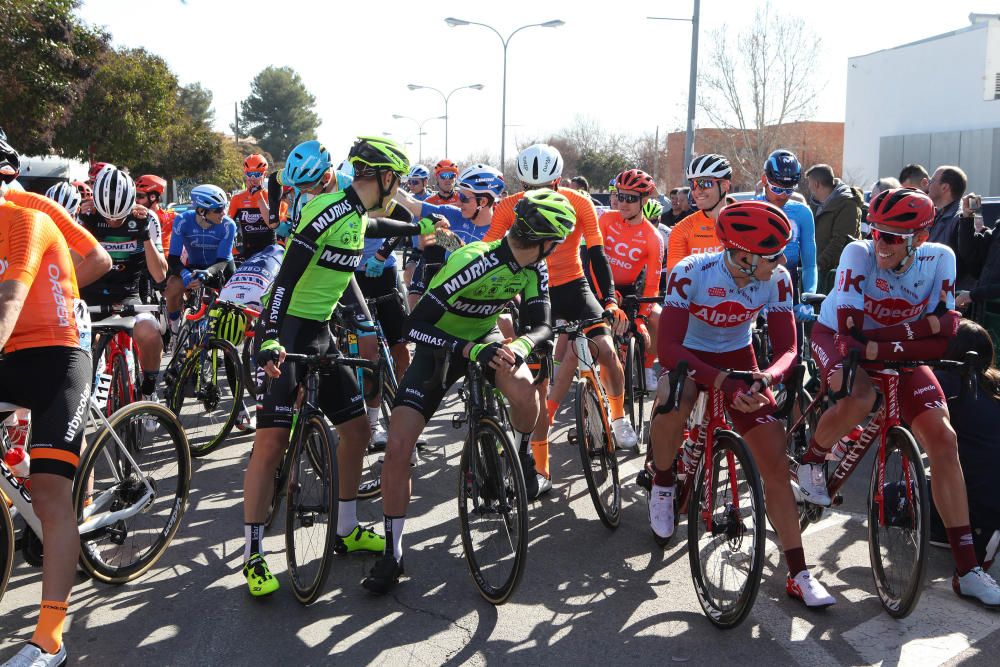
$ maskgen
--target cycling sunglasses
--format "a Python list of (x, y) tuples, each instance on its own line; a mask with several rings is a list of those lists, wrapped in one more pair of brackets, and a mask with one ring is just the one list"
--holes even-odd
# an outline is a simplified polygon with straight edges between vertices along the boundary
[(761, 259), (769, 263), (773, 263), (777, 262), (784, 253), (784, 249), (778, 252), (770, 255), (758, 255)]
[(877, 242), (881, 240), (885, 245), (899, 245), (904, 243), (914, 235), (912, 234), (901, 234), (883, 231), (872, 227), (871, 232), (873, 240)]
[(467, 195), (462, 192), (458, 192), (457, 197), (460, 202), (465, 203), (469, 201), (474, 201), (476, 197)]
[(767, 181), (768, 188), (773, 194), (781, 196), (789, 196), (793, 195), (796, 189), (795, 187), (783, 187), (777, 186), (773, 184), (769, 181)]
[(441, 172), (437, 177), (444, 180), (452, 180), (456, 178), (457, 174), (450, 172)]
[(411, 186), (415, 186), (419, 185), (423, 183), (425, 179), (408, 179), (407, 184)]
[(624, 194), (620, 192), (616, 192), (615, 196), (619, 202), (630, 203), (636, 203), (640, 201), (641, 197), (640, 195)]
[(690, 179), (689, 182), (692, 190), (699, 190), (697, 189), (705, 190), (713, 188), (719, 182), (718, 179), (704, 178), (700, 178), (698, 179)]
[(253, 171), (244, 172), (246, 177), (257, 178), (264, 176), (264, 172)]

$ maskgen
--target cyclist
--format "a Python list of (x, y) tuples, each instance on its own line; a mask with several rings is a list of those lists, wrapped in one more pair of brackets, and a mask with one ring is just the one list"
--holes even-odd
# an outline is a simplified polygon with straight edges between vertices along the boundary
[(726, 197), (731, 187), (732, 169), (729, 162), (724, 156), (716, 154), (704, 154), (693, 158), (688, 167), (687, 178), (691, 187), (691, 195), (698, 210), (674, 225), (668, 244), (666, 267), (669, 271), (681, 260), (693, 254), (714, 253), (724, 250), (717, 237), (715, 221), (720, 211), (726, 204)]
[(44, 195), (64, 208), (69, 215), (75, 219), (78, 212), (82, 199), (78, 189), (66, 181), (61, 181), (50, 187)]
[[(154, 214), (147, 212), (143, 219), (134, 215), (135, 197), (135, 185), (130, 176), (109, 163), (97, 175), (94, 182), (94, 212), (80, 216), (80, 223), (98, 240), (111, 256), (114, 265), (104, 276), (81, 290), (81, 296), (90, 305), (140, 304), (140, 281), (146, 270), (157, 283), (166, 278), (167, 263), (163, 255), (159, 222)], [(140, 390), (144, 400), (156, 400), (155, 386), (163, 351), (163, 345), (159, 324), (153, 313), (136, 314), (132, 336), (139, 350), (139, 359), (143, 374)]]
[[(243, 572), (252, 596), (272, 594), (279, 587), (262, 556), (262, 530), (273, 487), (273, 478), (289, 440), (298, 374), (296, 366), (279, 368), (286, 348), (297, 353), (323, 353), (336, 350), (327, 324), (361, 259), (364, 236), (391, 237), (433, 232), (432, 221), (411, 224), (373, 217), (383, 214), (410, 167), (404, 151), (393, 141), (375, 137), (359, 137), (347, 157), (354, 168), (354, 180), (345, 190), (336, 193), (337, 183), (329, 151), (318, 141), (305, 142), (292, 150), (281, 174), (282, 183), (296, 188), (309, 198), (289, 243), (266, 310), (262, 315), (263, 333), (258, 360), (274, 383), (260, 398), (257, 410), (257, 430), (244, 484), (245, 551)], [(337, 524), (338, 552), (383, 551), (385, 538), (357, 523), (356, 500), (363, 456), (371, 437), (363, 397), (352, 370), (338, 365), (334, 373), (321, 378), (320, 406), (337, 428), (340, 438), (338, 449), (339, 498)]]
[(71, 497), (84, 429), (78, 417), (89, 399), (91, 372), (89, 360), (81, 348), (72, 303), (77, 290), (70, 252), (56, 225), (44, 213), (16, 205), (5, 198), (17, 174), (20, 160), (4, 141), (0, 142), (0, 269), (0, 401), (12, 402), (33, 411), (31, 462), (31, 500), (45, 536), (41, 601), (38, 620), (30, 641), (5, 665), (59, 666), (66, 663), (67, 653), (62, 634), (80, 548), (76, 516)]
[(146, 174), (139, 177), (136, 181), (136, 203), (146, 208), (159, 218), (161, 230), (161, 245), (165, 248), (169, 248), (171, 232), (176, 215), (175, 211), (162, 208), (161, 202), (166, 193), (167, 181), (161, 177), (150, 174)]
[[(88, 179), (83, 183), (87, 186), (92, 188), (97, 175), (103, 168), (109, 164), (105, 162), (92, 162), (88, 172)], [(94, 211), (92, 199), (89, 199), (84, 196), (81, 205), (80, 214), (92, 213)]]
[[(521, 444), (534, 427), (543, 406), (532, 389), (533, 377), (523, 361), (537, 344), (551, 338), (547, 273), (543, 259), (567, 238), (575, 223), (575, 212), (567, 197), (548, 189), (536, 189), (524, 196), (514, 209), (515, 223), (503, 238), (490, 243), (475, 242), (454, 251), (408, 319), (408, 338), (416, 344), (415, 357), (400, 386), (390, 420), (390, 431), (381, 478), (385, 533), (385, 550), (362, 585), (375, 594), (386, 594), (403, 573), (402, 535), (410, 493), (410, 457), (419, 436), (436, 411), (449, 386), (465, 375), (468, 359), (481, 365), (487, 377), (508, 400), (512, 425)], [(524, 329), (520, 337), (505, 343), (497, 325), (499, 312), (521, 292), (525, 298), (520, 310)], [(429, 387), (426, 381), (436, 373), (435, 352), (442, 348), (448, 350), (450, 364), (443, 384)]]
[[(833, 391), (841, 389), (842, 361), (849, 347), (859, 347), (867, 360), (941, 358), (962, 317), (955, 310), (956, 257), (948, 246), (927, 241), (936, 210), (929, 197), (917, 190), (903, 188), (884, 191), (871, 201), (867, 218), (872, 227), (872, 240), (849, 242), (840, 258), (834, 290), (824, 302), (812, 334), (813, 357)], [(934, 475), (934, 502), (945, 526), (956, 567), (951, 584), (958, 595), (975, 599), (990, 608), (1000, 608), (1000, 586), (978, 566), (971, 532), (965, 484), (958, 456), (956, 433), (950, 424), (945, 395), (930, 368), (922, 366), (901, 375), (899, 383), (900, 414), (928, 455)], [(831, 504), (823, 468), (826, 455), (835, 443), (865, 419), (873, 407), (876, 394), (867, 372), (858, 368), (851, 393), (822, 415), (796, 474), (798, 492), (812, 504)]]
[[(789, 274), (779, 262), (791, 234), (790, 222), (782, 210), (766, 202), (746, 201), (725, 206), (717, 217), (718, 238), (726, 250), (719, 253), (703, 253), (683, 259), (670, 272), (661, 318), (658, 351), (662, 368), (673, 369), (681, 361), (687, 361), (692, 382), (685, 382), (679, 410), (654, 415), (650, 428), (654, 473), (649, 505), (650, 526), (657, 542), (664, 545), (674, 531), (674, 461), (682, 439), (683, 428), (697, 396), (697, 388), (712, 386), (725, 391), (729, 414), (736, 431), (742, 435), (758, 465), (765, 488), (767, 513), (783, 547), (788, 573), (785, 586), (789, 596), (803, 601), (809, 608), (833, 605), (836, 600), (809, 574), (805, 560), (785, 449), (786, 438), (783, 425), (771, 415), (777, 407), (769, 386), (781, 381), (797, 360), (796, 334), (792, 312), (792, 289)], [(750, 339), (755, 316), (765, 308), (767, 313), (768, 331), (774, 352), (771, 366), (759, 372)], [(755, 382), (751, 385), (728, 378), (722, 368), (754, 371)], [(663, 403), (669, 390), (668, 376), (662, 376), (656, 401)]]
[[(575, 212), (576, 223), (565, 243), (560, 244), (546, 260), (550, 283), (553, 318), (569, 321), (597, 318), (606, 313), (621, 333), (629, 326), (624, 312), (618, 308), (613, 279), (595, 209), (589, 197), (573, 189), (559, 186), (564, 162), (557, 148), (546, 144), (536, 144), (523, 149), (517, 157), (517, 174), (524, 190), (500, 200), (494, 210), (492, 224), (483, 241), (498, 241), (514, 223), (514, 207), (528, 192), (541, 188), (550, 188), (564, 195), (570, 202)], [(525, 478), (531, 492), (531, 479), (539, 479), (538, 495), (551, 489), (548, 449), (548, 432), (560, 403), (569, 390), (576, 367), (571, 346), (565, 346), (561, 364), (555, 374), (550, 392), (547, 381), (539, 384), (538, 391), (547, 408), (533, 433), (532, 450), (539, 477), (529, 471)], [(601, 368), (601, 380), (609, 396), (613, 431), (619, 447), (627, 449), (636, 448), (637, 436), (624, 415), (624, 371), (613, 346), (608, 326), (596, 325), (586, 333), (594, 343)], [(591, 273), (603, 298), (600, 303), (586, 280), (581, 259), (581, 242), (585, 244)]]
[(428, 203), (438, 205), (443, 204), (456, 203), (455, 181), (459, 173), (458, 166), (453, 162), (447, 159), (442, 159), (435, 166), (434, 170), (438, 191), (425, 199)]
[[(801, 177), (801, 166), (796, 156), (788, 150), (780, 149), (771, 153), (764, 164), (764, 172), (761, 177), (762, 193), (755, 199), (767, 201), (784, 210), (792, 225), (792, 237), (785, 249), (786, 265), (797, 291), (810, 293), (816, 291), (817, 285), (815, 226), (812, 211), (807, 205), (792, 198)], [(803, 304), (796, 304), (794, 308), (796, 320), (805, 321), (814, 319), (813, 307)], [(801, 286), (796, 279), (797, 273), (801, 269)]]
[[(656, 226), (644, 217), (644, 208), (651, 200), (656, 188), (652, 178), (640, 169), (627, 169), (616, 176), (616, 190), (614, 196), (617, 202), (617, 209), (600, 216), (599, 223), (616, 288), (620, 294), (656, 297), (659, 289), (659, 275), (663, 266), (664, 248)], [(647, 387), (655, 387), (657, 379), (653, 366), (656, 356), (656, 340), (660, 309), (657, 304), (642, 304), (639, 310), (640, 319), (635, 323), (640, 334), (646, 341), (646, 357), (644, 361)]]
[[(271, 227), (269, 221), (270, 210), (264, 181), (268, 171), (268, 161), (261, 154), (251, 154), (244, 159), (243, 168), (246, 188), (234, 195), (229, 203), (228, 215), (236, 223), (238, 237), (241, 243), (240, 258), (246, 259), (276, 242), (275, 227)], [(279, 211), (279, 219), (285, 215), (285, 211)]]
[(407, 177), (407, 190), (412, 197), (420, 201), (424, 201), (431, 195), (427, 188), (427, 183), (430, 173), (426, 166), (419, 164), (415, 164), (410, 170)]

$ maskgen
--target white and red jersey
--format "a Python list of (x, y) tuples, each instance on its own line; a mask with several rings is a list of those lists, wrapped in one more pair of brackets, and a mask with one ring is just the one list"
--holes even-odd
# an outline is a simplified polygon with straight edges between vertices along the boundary
[(789, 274), (783, 266), (776, 267), (769, 282), (753, 281), (741, 288), (737, 285), (724, 260), (724, 252), (689, 256), (676, 264), (667, 277), (664, 308), (680, 308), (689, 311), (688, 324), (683, 343), (684, 348), (710, 352), (727, 352), (748, 347), (751, 343), (753, 326), (757, 316), (765, 307), (769, 313), (791, 313), (793, 294)]
[(914, 322), (935, 310), (941, 302), (951, 311), (955, 304), (956, 261), (954, 253), (947, 245), (927, 242), (916, 249), (913, 263), (902, 273), (878, 268), (874, 241), (854, 241), (845, 247), (838, 266), (835, 286), (823, 303), (818, 322), (834, 331), (839, 331), (838, 311), (859, 310), (865, 314), (862, 329), (866, 331)]

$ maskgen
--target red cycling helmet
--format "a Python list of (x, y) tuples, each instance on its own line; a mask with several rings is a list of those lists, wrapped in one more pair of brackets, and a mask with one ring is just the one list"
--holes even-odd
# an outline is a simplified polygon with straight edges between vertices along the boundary
[(74, 181), (70, 184), (75, 187), (80, 195), (82, 201), (91, 200), (93, 199), (93, 194), (91, 186), (85, 182), (81, 181)]
[(787, 216), (782, 209), (764, 201), (749, 200), (735, 202), (724, 207), (719, 213), (716, 228), (718, 237), (723, 246), (732, 250), (741, 250), (758, 255), (772, 255), (781, 252), (791, 238), (791, 225)]
[(164, 195), (167, 184), (166, 180), (158, 176), (146, 174), (141, 176), (136, 180), (135, 184), (137, 192), (150, 193), (156, 193), (161, 199)]
[(243, 165), (244, 173), (250, 172), (267, 173), (268, 167), (268, 163), (265, 157), (259, 154), (251, 154), (245, 158)]
[(95, 181), (97, 174), (106, 166), (110, 164), (105, 162), (96, 162), (92, 164), (88, 173), (88, 178), (91, 182)]
[(459, 171), (458, 166), (453, 162), (447, 159), (443, 159), (437, 163), (434, 168), (434, 172), (436, 176), (443, 172), (451, 172), (457, 175)]
[(650, 195), (655, 189), (655, 184), (652, 178), (644, 171), (637, 169), (627, 169), (619, 174), (615, 179), (616, 191), (625, 190), (638, 192), (642, 195)]
[(884, 191), (875, 196), (870, 203), (867, 218), (868, 224), (881, 224), (892, 227), (915, 232), (928, 227), (933, 223), (935, 215), (935, 208), (931, 199), (921, 191), (909, 188), (898, 188)]

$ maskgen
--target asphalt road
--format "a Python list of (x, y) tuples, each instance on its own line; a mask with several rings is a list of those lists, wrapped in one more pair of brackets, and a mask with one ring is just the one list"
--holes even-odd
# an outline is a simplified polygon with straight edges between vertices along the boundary
[[(177, 537), (153, 571), (139, 581), (117, 588), (80, 578), (73, 593), (65, 638), (75, 664), (201, 665), (442, 664), (771, 664), (995, 665), (1000, 643), (1000, 616), (961, 600), (950, 591), (950, 552), (931, 547), (927, 585), (916, 612), (901, 622), (889, 618), (877, 600), (869, 566), (864, 507), (869, 464), (863, 464), (848, 487), (845, 504), (803, 535), (807, 560), (839, 603), (824, 612), (811, 612), (785, 596), (781, 555), (771, 534), (764, 577), (754, 609), (740, 628), (720, 632), (704, 618), (693, 591), (684, 539), (677, 538), (664, 550), (654, 544), (647, 526), (645, 495), (631, 482), (639, 468), (638, 457), (621, 454), (626, 484), (622, 525), (613, 533), (600, 524), (590, 500), (575, 449), (564, 443), (570, 412), (562, 410), (552, 448), (553, 492), (532, 506), (527, 570), (512, 600), (498, 609), (477, 594), (463, 558), (456, 508), (457, 470), (463, 433), (452, 428), (449, 414), (458, 408), (454, 392), (426, 432), (428, 445), (414, 474), (414, 495), (404, 536), (407, 574), (390, 597), (371, 597), (359, 585), (374, 556), (338, 557), (323, 596), (309, 608), (297, 604), (285, 575), (281, 518), (264, 541), (271, 566), (283, 588), (266, 600), (251, 600), (242, 577), (242, 480), (251, 437), (234, 438), (195, 465), (188, 509)], [(30, 636), (37, 616), (42, 573), (17, 557), (13, 577), (0, 606), (0, 657), (5, 658)], [(381, 506), (378, 500), (360, 504), (361, 521), (380, 522)]]

